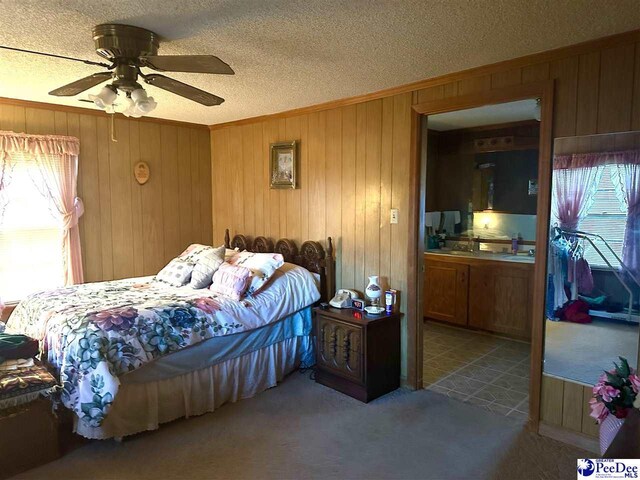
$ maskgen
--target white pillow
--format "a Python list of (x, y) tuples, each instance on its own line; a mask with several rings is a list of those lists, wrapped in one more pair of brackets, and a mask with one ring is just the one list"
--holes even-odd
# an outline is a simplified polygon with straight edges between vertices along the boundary
[(189, 263), (179, 257), (171, 260), (158, 274), (155, 278), (156, 280), (167, 283), (174, 286), (182, 286), (188, 283), (191, 277), (195, 264)]
[(283, 255), (276, 253), (257, 253), (245, 251), (238, 253), (227, 261), (231, 264), (247, 268), (251, 271), (252, 275), (250, 284), (246, 291), (246, 295), (253, 295), (263, 288), (277, 269), (281, 267), (284, 263)]
[(225, 253), (225, 247), (223, 246), (217, 248), (208, 250), (202, 253), (198, 257), (198, 261), (194, 267), (189, 285), (195, 289), (205, 288), (211, 285), (213, 275), (224, 261)]
[(191, 244), (176, 258), (178, 258), (188, 263), (195, 264), (199, 261), (202, 256), (213, 250), (212, 246), (200, 244)]

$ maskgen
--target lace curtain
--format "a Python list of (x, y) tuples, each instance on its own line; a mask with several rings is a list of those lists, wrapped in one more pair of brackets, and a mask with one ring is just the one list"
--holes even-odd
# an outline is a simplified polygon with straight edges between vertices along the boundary
[(631, 271), (636, 278), (640, 280), (640, 152), (625, 152), (612, 167), (612, 179), (616, 190), (616, 194), (621, 203), (627, 206), (627, 217), (623, 244), (622, 261)]
[(578, 229), (580, 221), (586, 216), (591, 206), (605, 167), (599, 166), (576, 168), (554, 169), (552, 184), (552, 215), (562, 229), (573, 230)]
[(0, 219), (3, 212), (3, 207), (9, 199), (2, 193), (11, 180), (12, 156), (18, 154), (37, 165), (36, 173), (41, 181), (37, 183), (45, 186), (40, 191), (49, 201), (55, 217), (59, 218), (63, 236), (61, 252), (63, 260), (65, 285), (83, 283), (82, 259), (78, 225), (78, 221), (84, 210), (81, 199), (77, 197), (77, 185), (79, 142), (75, 137), (18, 134), (11, 132), (0, 132)]
[(593, 197), (606, 165), (610, 166), (617, 197), (627, 208), (627, 215), (623, 246), (622, 261), (632, 272), (638, 279), (640, 275), (640, 150), (578, 154), (555, 156), (553, 164), (553, 186), (552, 211), (561, 228), (576, 229), (580, 220), (586, 215), (593, 201)]

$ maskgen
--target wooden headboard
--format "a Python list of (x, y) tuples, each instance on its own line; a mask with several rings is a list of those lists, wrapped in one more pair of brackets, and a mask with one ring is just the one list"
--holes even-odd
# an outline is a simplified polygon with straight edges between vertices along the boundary
[(227, 228), (224, 240), (226, 248), (245, 250), (258, 253), (279, 253), (283, 255), (285, 261), (301, 266), (314, 273), (319, 274), (321, 281), (321, 301), (327, 301), (335, 295), (335, 261), (333, 257), (333, 249), (332, 238), (328, 237), (326, 250), (318, 241), (305, 241), (299, 248), (293, 240), (281, 238), (275, 242), (265, 236), (258, 236), (252, 239), (246, 235), (236, 234), (232, 239)]

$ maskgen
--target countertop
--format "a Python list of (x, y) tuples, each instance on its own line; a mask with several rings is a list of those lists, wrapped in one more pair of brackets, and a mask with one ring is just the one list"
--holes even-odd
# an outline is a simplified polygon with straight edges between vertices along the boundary
[(430, 249), (425, 251), (425, 255), (442, 256), (451, 258), (452, 257), (457, 257), (484, 260), (528, 264), (535, 264), (535, 257), (524, 254), (515, 255), (506, 253), (495, 253), (484, 251), (477, 251), (471, 252), (455, 250), (437, 249)]

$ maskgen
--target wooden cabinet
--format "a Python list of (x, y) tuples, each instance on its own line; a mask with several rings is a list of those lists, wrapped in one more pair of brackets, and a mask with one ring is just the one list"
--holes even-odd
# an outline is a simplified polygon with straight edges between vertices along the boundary
[(426, 258), (425, 262), (424, 283), (424, 315), (431, 318), (461, 325), (467, 325), (468, 287), (469, 266), (462, 263), (442, 262)]
[(403, 314), (395, 313), (390, 315), (370, 316), (365, 313), (355, 312), (350, 309), (340, 309), (330, 308), (326, 310), (316, 308), (315, 313), (314, 325), (316, 337), (316, 348), (317, 362), (316, 381), (353, 397), (364, 402), (368, 402), (399, 387), (400, 375), (400, 320)]
[(424, 316), (430, 318), (458, 325), (467, 326), (526, 339), (531, 337), (534, 264), (487, 260), (477, 257), (468, 257), (448, 255), (432, 255), (426, 254), (425, 259), (423, 306)]
[(531, 333), (532, 315), (533, 265), (516, 263), (504, 265), (476, 265), (470, 266), (469, 309), (469, 326), (522, 338), (530, 338)]
[(0, 413), (0, 479), (11, 477), (19, 473), (53, 461), (60, 456), (58, 440), (58, 419), (53, 415), (51, 403), (48, 399), (41, 398), (29, 403), (3, 409)]

